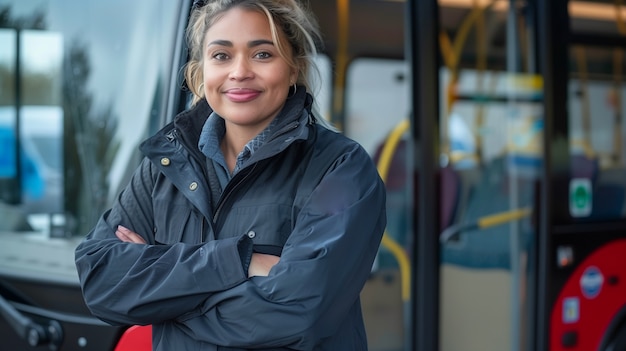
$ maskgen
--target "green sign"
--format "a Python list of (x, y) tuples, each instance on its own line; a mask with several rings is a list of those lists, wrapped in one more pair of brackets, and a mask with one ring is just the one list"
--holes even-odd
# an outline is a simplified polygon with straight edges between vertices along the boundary
[(593, 198), (591, 182), (588, 178), (575, 178), (570, 181), (569, 202), (570, 213), (572, 217), (585, 217), (590, 215), (592, 211), (592, 200)]

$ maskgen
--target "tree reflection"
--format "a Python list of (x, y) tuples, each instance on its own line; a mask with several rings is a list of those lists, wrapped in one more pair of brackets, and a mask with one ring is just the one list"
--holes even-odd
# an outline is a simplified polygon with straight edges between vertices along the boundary
[(73, 41), (68, 49), (64, 59), (63, 84), (63, 107), (66, 119), (64, 134), (74, 138), (64, 138), (65, 161), (73, 165), (80, 165), (80, 167), (65, 167), (66, 188), (65, 207), (68, 212), (76, 214), (79, 221), (77, 231), (84, 234), (95, 222), (107, 205), (106, 201), (108, 185), (107, 175), (120, 143), (114, 140), (114, 136), (118, 120), (112, 109), (112, 104), (108, 104), (103, 110), (96, 110), (93, 106), (93, 98), (86, 85), (90, 75), (91, 69), (87, 46), (82, 44), (78, 41)]
[[(17, 106), (14, 79), (21, 79), (22, 92), (29, 98), (20, 104), (37, 105), (51, 105), (51, 101), (58, 105), (58, 99), (50, 99), (50, 87), (57, 79), (62, 79), (61, 102), (63, 113), (63, 135), (58, 136), (62, 138), (63, 160), (63, 192), (61, 192), (63, 207), (68, 220), (66, 232), (84, 234), (94, 225), (99, 215), (106, 208), (108, 185), (107, 176), (120, 143), (113, 138), (118, 125), (118, 117), (114, 114), (111, 101), (100, 108), (96, 108), (95, 99), (87, 84), (92, 70), (88, 44), (78, 39), (66, 39), (64, 41), (63, 68), (59, 78), (23, 69), (18, 77), (10, 63), (0, 62), (0, 88), (3, 92), (0, 96), (0, 105), (9, 106)], [(29, 15), (18, 17), (12, 15), (10, 6), (0, 7), (0, 28), (12, 28), (18, 30), (47, 30), (47, 25), (45, 12), (38, 10)], [(34, 51), (39, 48), (25, 48)]]

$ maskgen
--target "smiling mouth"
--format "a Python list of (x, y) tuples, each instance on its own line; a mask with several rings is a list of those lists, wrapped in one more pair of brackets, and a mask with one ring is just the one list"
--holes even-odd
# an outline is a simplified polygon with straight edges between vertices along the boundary
[(255, 99), (260, 95), (259, 91), (251, 89), (231, 89), (225, 92), (225, 96), (230, 100), (234, 102), (246, 102), (251, 101)]

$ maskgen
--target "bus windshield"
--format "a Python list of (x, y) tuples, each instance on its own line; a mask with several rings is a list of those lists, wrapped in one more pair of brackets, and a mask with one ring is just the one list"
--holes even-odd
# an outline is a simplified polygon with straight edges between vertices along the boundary
[(0, 0), (0, 132), (0, 275), (78, 284), (72, 255), (75, 245), (90, 229), (127, 181), (139, 158), (137, 147), (140, 141), (153, 132), (172, 113), (167, 90), (180, 85), (176, 70), (181, 53), (177, 46), (180, 23), (187, 18), (183, 2), (162, 0), (122, 1), (40, 0), (34, 1)]

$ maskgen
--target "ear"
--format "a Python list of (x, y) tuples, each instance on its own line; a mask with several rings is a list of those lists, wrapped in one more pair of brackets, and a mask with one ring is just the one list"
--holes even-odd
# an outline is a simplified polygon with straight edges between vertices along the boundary
[(290, 86), (296, 83), (297, 83), (298, 79), (298, 72), (294, 70), (293, 70), (290, 75), (289, 82), (290, 82)]

